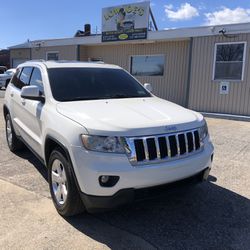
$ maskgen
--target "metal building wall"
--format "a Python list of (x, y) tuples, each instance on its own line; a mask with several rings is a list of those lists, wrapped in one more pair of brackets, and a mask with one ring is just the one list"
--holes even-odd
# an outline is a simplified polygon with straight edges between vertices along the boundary
[(27, 48), (23, 48), (21, 49), (11, 49), (10, 52), (10, 63), (12, 68), (13, 66), (14, 59), (15, 60), (21, 60), (25, 61), (26, 60), (30, 60), (31, 58), (31, 49)]
[(58, 51), (59, 53), (59, 60), (77, 60), (77, 45), (69, 45), (65, 46), (56, 46), (44, 47), (40, 47), (32, 48), (32, 59), (42, 59), (46, 60), (46, 53), (49, 52), (53, 52)]
[[(222, 35), (218, 36), (201, 37), (193, 38), (193, 48), (192, 57), (191, 76), (189, 98), (189, 108), (200, 111), (209, 112), (213, 112), (242, 115), (250, 115), (250, 69), (249, 56), (250, 34), (241, 34), (230, 38), (223, 37)], [(222, 42), (236, 42), (239, 41), (246, 41), (246, 53), (244, 75), (243, 81), (230, 81), (229, 94), (225, 95), (221, 95), (219, 92), (220, 81), (213, 81), (213, 71), (214, 55), (215, 43)]]
[(92, 46), (81, 46), (80, 51), (80, 60), (85, 61), (89, 58), (97, 58), (101, 57), (106, 63), (116, 64), (124, 68), (129, 71), (130, 67), (130, 57), (133, 55), (150, 55), (161, 54), (165, 55), (165, 61), (164, 76), (157, 76), (137, 77), (140, 82), (143, 83), (147, 82), (152, 83), (154, 91), (153, 92), (158, 96), (185, 106), (186, 97), (188, 61), (189, 45), (189, 39), (184, 41), (175, 41), (163, 42), (140, 44), (127, 44), (107, 45), (109, 44)]

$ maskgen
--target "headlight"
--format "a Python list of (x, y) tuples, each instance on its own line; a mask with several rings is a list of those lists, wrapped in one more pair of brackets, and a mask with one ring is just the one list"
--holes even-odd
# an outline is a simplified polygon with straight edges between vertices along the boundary
[(119, 153), (125, 153), (125, 152), (123, 145), (122, 140), (120, 137), (115, 137), (99, 136), (87, 135), (83, 135), (81, 136), (84, 147), (89, 150), (94, 151), (102, 152)]
[(200, 140), (204, 140), (208, 134), (208, 129), (206, 121), (205, 120), (205, 124), (201, 127), (200, 127), (199, 131), (200, 135)]

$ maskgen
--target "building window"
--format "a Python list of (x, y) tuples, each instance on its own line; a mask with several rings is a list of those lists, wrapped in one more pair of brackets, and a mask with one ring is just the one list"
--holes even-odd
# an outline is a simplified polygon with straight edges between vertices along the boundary
[(131, 62), (130, 73), (135, 76), (163, 76), (164, 74), (165, 56), (163, 55), (142, 55), (144, 56), (138, 55), (140, 56), (131, 56)]
[(55, 61), (59, 60), (59, 52), (47, 52), (47, 60), (51, 60)]
[(244, 42), (241, 42), (237, 43), (219, 43), (215, 45), (215, 54), (214, 71), (214, 75), (213, 79), (216, 80), (243, 80), (243, 79), (245, 52), (246, 43)]

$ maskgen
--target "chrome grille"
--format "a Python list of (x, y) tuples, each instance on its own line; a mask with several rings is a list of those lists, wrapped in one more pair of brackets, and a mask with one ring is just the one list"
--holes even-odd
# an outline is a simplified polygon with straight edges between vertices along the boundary
[(168, 134), (140, 137), (126, 138), (126, 142), (127, 154), (130, 161), (132, 165), (148, 164), (179, 159), (197, 153), (202, 150), (203, 144), (200, 138), (198, 129), (193, 130)]

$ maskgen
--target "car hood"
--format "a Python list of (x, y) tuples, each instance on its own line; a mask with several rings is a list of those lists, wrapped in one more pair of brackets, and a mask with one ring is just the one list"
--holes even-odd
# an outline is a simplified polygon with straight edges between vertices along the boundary
[(149, 98), (140, 98), (118, 99), (97, 100), (66, 102), (61, 102), (57, 104), (57, 111), (64, 116), (78, 123), (83, 126), (88, 130), (89, 134), (99, 135), (136, 136), (167, 133), (195, 128), (201, 126), (201, 122), (203, 119), (202, 115), (165, 100), (155, 97), (151, 97)]

